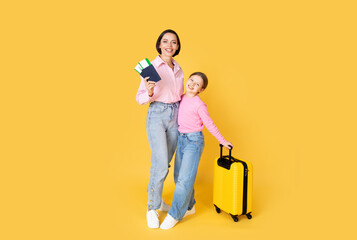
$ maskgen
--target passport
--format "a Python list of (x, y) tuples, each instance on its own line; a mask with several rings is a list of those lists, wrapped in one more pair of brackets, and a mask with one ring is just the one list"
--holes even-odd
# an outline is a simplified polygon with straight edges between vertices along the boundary
[(139, 62), (134, 69), (136, 71), (144, 78), (149, 77), (148, 81), (152, 81), (157, 82), (161, 80), (160, 76), (159, 75), (154, 67), (146, 57), (145, 59)]

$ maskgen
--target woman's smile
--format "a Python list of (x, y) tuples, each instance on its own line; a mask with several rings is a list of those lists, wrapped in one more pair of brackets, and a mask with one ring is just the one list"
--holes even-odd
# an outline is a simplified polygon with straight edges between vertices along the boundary
[(168, 55), (166, 56), (172, 57), (178, 49), (177, 38), (175, 34), (170, 33), (166, 33), (163, 37), (160, 44), (161, 51), (163, 55)]

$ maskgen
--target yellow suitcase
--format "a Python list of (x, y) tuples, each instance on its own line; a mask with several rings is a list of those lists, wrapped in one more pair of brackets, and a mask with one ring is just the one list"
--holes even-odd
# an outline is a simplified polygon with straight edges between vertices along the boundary
[(252, 213), (252, 164), (249, 162), (237, 159), (231, 156), (231, 150), (229, 150), (229, 156), (222, 156), (222, 151), (223, 145), (220, 144), (220, 156), (215, 163), (214, 170), (213, 198), (213, 202), (218, 214), (222, 210), (230, 214), (236, 223), (238, 220), (238, 215), (246, 215), (248, 219), (252, 218), (251, 211)]

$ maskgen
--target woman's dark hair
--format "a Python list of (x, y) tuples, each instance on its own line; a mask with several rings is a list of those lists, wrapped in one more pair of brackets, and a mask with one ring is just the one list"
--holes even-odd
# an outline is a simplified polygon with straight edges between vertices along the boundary
[(205, 89), (207, 88), (208, 84), (208, 79), (206, 75), (204, 73), (200, 72), (195, 72), (191, 74), (190, 77), (196, 75), (201, 77), (203, 81), (203, 85), (202, 88)]
[(156, 44), (156, 48), (159, 54), (161, 54), (160, 43), (163, 37), (166, 33), (171, 33), (176, 35), (177, 40), (178, 48), (173, 56), (174, 57), (179, 54), (181, 47), (180, 39), (179, 38), (178, 34), (174, 31), (170, 29), (166, 29), (168, 30), (163, 31), (158, 38)]

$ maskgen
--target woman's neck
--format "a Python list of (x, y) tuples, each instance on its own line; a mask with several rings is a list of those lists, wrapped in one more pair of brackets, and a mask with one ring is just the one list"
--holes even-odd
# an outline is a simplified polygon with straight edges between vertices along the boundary
[(170, 66), (173, 65), (172, 61), (172, 57), (168, 57), (166, 56), (160, 55), (160, 58)]

